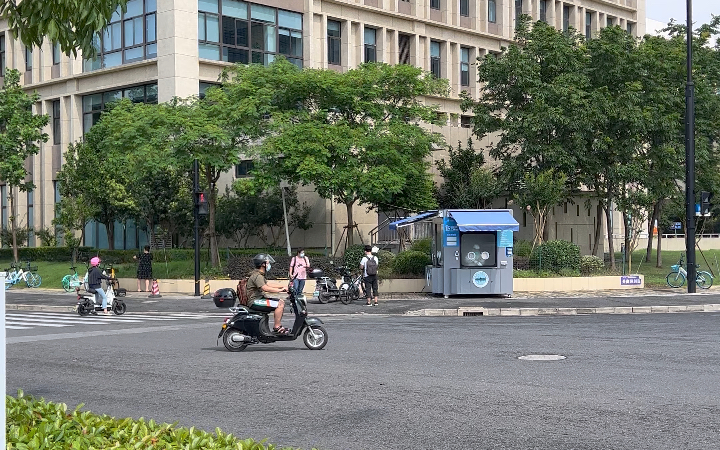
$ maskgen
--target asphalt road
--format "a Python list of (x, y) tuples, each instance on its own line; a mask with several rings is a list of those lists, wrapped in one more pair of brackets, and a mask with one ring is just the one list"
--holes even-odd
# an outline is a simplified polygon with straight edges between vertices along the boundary
[[(385, 316), (338, 316), (325, 319), (330, 341), (324, 351), (308, 351), (300, 341), (251, 347), (243, 353), (231, 353), (215, 345), (221, 317), (185, 316), (166, 322), (148, 320), (74, 326), (49, 330), (39, 328), (8, 330), (7, 387), (9, 394), (20, 388), (33, 395), (120, 417), (142, 417), (212, 430), (217, 427), (242, 437), (268, 438), (271, 443), (324, 450), (529, 448), (546, 449), (715, 449), (720, 438), (718, 372), (720, 365), (719, 313), (623, 316), (609, 315), (529, 318), (479, 317), (442, 318)], [(517, 358), (529, 354), (560, 354), (568, 359), (558, 361), (525, 361)]]

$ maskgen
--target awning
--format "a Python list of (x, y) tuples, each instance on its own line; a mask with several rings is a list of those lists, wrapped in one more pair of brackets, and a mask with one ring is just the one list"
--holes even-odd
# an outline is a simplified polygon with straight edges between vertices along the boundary
[(456, 222), (460, 231), (464, 232), (473, 231), (493, 231), (506, 230), (519, 231), (519, 224), (508, 211), (495, 211), (491, 210), (485, 211), (481, 210), (469, 211), (449, 210), (449, 214)]
[(403, 219), (393, 222), (389, 224), (389, 230), (395, 230), (398, 228), (410, 225), (411, 224), (437, 215), (438, 211), (436, 210), (432, 210), (430, 211), (423, 212), (415, 216)]

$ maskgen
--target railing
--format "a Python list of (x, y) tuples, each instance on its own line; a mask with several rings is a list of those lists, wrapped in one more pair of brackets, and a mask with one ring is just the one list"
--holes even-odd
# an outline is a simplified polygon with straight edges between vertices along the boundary
[(408, 242), (432, 237), (432, 222), (421, 221), (395, 230), (389, 230), (389, 223), (408, 218), (406, 217), (392, 217), (385, 220), (369, 232), (370, 238), (370, 244), (373, 245), (380, 243), (387, 243), (402, 244), (401, 241)]

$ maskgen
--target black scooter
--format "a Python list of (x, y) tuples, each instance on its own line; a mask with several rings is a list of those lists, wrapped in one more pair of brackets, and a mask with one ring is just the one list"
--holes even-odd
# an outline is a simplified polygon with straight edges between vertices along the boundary
[(339, 300), (344, 304), (348, 304), (360, 297), (360, 291), (348, 268), (340, 266), (336, 270), (341, 274), (340, 286), (337, 286), (337, 279), (325, 275), (322, 269), (314, 269), (309, 277), (316, 279), (316, 287), (312, 297), (324, 304), (333, 301)]
[[(271, 307), (260, 307), (255, 305), (251, 308), (243, 306), (236, 306), (229, 309), (234, 315), (223, 323), (218, 337), (218, 341), (222, 338), (224, 345), (228, 351), (237, 352), (245, 350), (248, 345), (281, 341), (294, 341), (302, 334), (304, 343), (310, 350), (319, 350), (325, 347), (328, 338), (326, 330), (321, 326), (322, 322), (320, 319), (307, 317), (307, 303), (305, 299), (296, 295), (291, 283), (288, 289), (288, 295), (295, 318), (291, 332), (287, 334), (279, 334), (272, 331), (269, 324), (269, 316), (272, 312)], [(215, 292), (215, 297), (225, 297), (237, 299), (237, 295), (233, 289), (221, 289)], [(216, 305), (220, 304), (216, 298)]]

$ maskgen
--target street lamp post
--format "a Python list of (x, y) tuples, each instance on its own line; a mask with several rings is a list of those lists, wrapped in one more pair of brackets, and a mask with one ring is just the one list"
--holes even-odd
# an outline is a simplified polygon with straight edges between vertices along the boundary
[(687, 56), (686, 111), (685, 124), (686, 178), (686, 239), (687, 273), (688, 293), (696, 293), (696, 281), (695, 234), (696, 230), (695, 219), (695, 152), (694, 131), (695, 127), (694, 106), (694, 86), (692, 78), (692, 0), (687, 0)]

